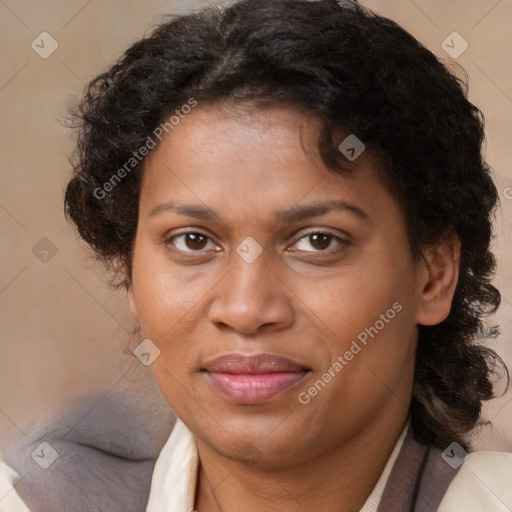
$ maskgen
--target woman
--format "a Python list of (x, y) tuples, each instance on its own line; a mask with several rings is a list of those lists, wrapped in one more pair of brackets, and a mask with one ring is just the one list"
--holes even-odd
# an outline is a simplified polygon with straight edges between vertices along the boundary
[(478, 110), (467, 100), (462, 84), (430, 52), (394, 23), (357, 6), (329, 0), (242, 0), (226, 10), (212, 9), (170, 19), (128, 50), (121, 60), (91, 83), (78, 112), (79, 140), (74, 176), (66, 189), (66, 212), (86, 240), (113, 273), (113, 283), (126, 286), (132, 314), (142, 333), (135, 354), (151, 368), (157, 384), (179, 420), (157, 462), (148, 507), (148, 512), (291, 511), (511, 510), (512, 455), (469, 450), (468, 435), (480, 422), (481, 401), (493, 397), (490, 375), (498, 369), (498, 355), (479, 343), (497, 332), (484, 328), (483, 317), (499, 306), (500, 293), (489, 283), (496, 264), (489, 247), (497, 192), (481, 152), (484, 126)]

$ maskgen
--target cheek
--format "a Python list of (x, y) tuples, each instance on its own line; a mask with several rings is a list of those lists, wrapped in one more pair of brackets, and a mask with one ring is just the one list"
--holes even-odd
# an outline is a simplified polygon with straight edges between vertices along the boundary
[(200, 296), (196, 282), (186, 284), (176, 271), (170, 271), (167, 265), (158, 265), (154, 260), (152, 265), (134, 265), (134, 289), (143, 337), (149, 339), (161, 350), (158, 358), (152, 363), (151, 368), (156, 382), (164, 397), (173, 410), (182, 411), (190, 399), (187, 389), (191, 371), (194, 367), (194, 350), (197, 350), (198, 327), (197, 320), (201, 306)]
[(298, 294), (302, 297), (305, 304), (314, 311), (325, 327), (327, 332), (335, 333), (346, 339), (354, 336), (377, 321), (380, 315), (385, 313), (401, 295), (400, 286), (400, 280), (387, 266), (383, 257), (375, 257), (376, 264), (371, 267), (363, 263), (340, 267), (336, 273), (319, 280), (313, 284), (304, 282)]
[(332, 361), (336, 361), (339, 355), (342, 359), (344, 379), (337, 379), (333, 388), (348, 386), (356, 397), (365, 392), (367, 385), (379, 385), (379, 381), (392, 384), (400, 373), (411, 366), (414, 353), (414, 338), (415, 332), (414, 311), (409, 302), (411, 283), (407, 259), (391, 252), (381, 251), (367, 252), (358, 264), (340, 268), (339, 273), (330, 277), (323, 286), (316, 285), (303, 290), (306, 304), (320, 320), (318, 324)]
[(151, 367), (157, 382), (170, 404), (184, 393), (182, 384), (197, 370), (198, 359), (209, 338), (206, 333), (207, 324), (205, 320), (212, 291), (222, 277), (221, 271), (202, 269), (192, 266), (179, 266), (171, 262), (164, 250), (156, 249), (147, 242), (144, 246), (141, 242), (135, 251), (133, 265), (133, 290), (138, 315), (144, 337), (149, 339), (160, 349), (160, 354)]
[(140, 243), (135, 251), (133, 266), (133, 282), (134, 296), (141, 325), (144, 329), (145, 334), (153, 336), (157, 339), (166, 339), (179, 324), (195, 314), (208, 287), (204, 277), (195, 272), (191, 272), (191, 267), (186, 268), (173, 265), (165, 253), (165, 249), (156, 249), (146, 244)]

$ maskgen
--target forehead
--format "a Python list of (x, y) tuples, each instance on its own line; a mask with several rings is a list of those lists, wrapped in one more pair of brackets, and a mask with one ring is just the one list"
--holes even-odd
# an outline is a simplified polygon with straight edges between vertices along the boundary
[(158, 147), (150, 154), (145, 163), (140, 209), (143, 213), (154, 209), (155, 205), (178, 198), (184, 202), (218, 207), (225, 210), (243, 207), (261, 215), (269, 209), (278, 210), (306, 200), (318, 200), (350, 199), (361, 204), (367, 203), (370, 196), (377, 206), (378, 199), (390, 201), (390, 197), (374, 169), (362, 155), (358, 162), (350, 163), (354, 171), (349, 175), (340, 175), (326, 168), (318, 151), (318, 142), (323, 123), (317, 118), (288, 108), (244, 109), (237, 110), (211, 106), (197, 109), (183, 118), (162, 140)]
[[(276, 178), (285, 177), (282, 173), (273, 173), (281, 164), (289, 168), (292, 162), (302, 169), (308, 168), (326, 171), (317, 151), (318, 136), (321, 125), (320, 120), (310, 115), (302, 114), (292, 109), (278, 108), (267, 108), (263, 110), (249, 107), (229, 108), (214, 105), (196, 109), (182, 119), (163, 138), (156, 150), (149, 156), (145, 167), (150, 169), (149, 175), (154, 168), (164, 164), (177, 168), (186, 162), (193, 172), (211, 171), (211, 167), (220, 162), (224, 164), (217, 174), (231, 170), (237, 178), (242, 172), (245, 179), (250, 180), (255, 174), (250, 172), (257, 170), (260, 177), (263, 172)], [(262, 167), (263, 162), (273, 165)], [(265, 151), (261, 152), (263, 146)]]

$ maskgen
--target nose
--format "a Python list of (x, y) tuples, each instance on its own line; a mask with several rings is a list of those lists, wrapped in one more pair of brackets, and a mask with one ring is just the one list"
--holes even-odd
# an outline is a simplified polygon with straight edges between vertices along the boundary
[(265, 331), (280, 330), (288, 327), (294, 322), (294, 311), (292, 307), (292, 294), (290, 289), (279, 275), (277, 270), (270, 268), (266, 260), (264, 251), (252, 264), (245, 261), (235, 252), (232, 258), (231, 267), (227, 274), (215, 288), (215, 295), (208, 312), (209, 320), (222, 330), (230, 330), (246, 335), (253, 335), (264, 329)]

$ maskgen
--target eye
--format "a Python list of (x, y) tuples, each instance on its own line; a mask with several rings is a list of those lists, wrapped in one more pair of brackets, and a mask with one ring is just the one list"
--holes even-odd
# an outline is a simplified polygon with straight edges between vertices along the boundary
[[(349, 244), (348, 243), (330, 232), (319, 231), (309, 233), (302, 237), (294, 246), (293, 250), (297, 250), (305, 252), (323, 252), (327, 253), (336, 252), (341, 246)], [(313, 246), (313, 250), (309, 249)]]
[[(166, 244), (172, 244), (177, 250), (185, 252), (205, 252), (204, 249), (209, 250), (213, 249), (217, 246), (211, 241), (207, 235), (199, 232), (186, 232), (173, 236), (166, 241)], [(207, 247), (209, 243), (214, 247)]]

